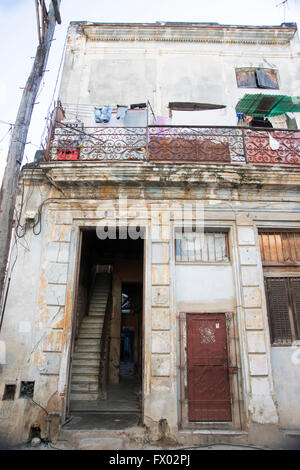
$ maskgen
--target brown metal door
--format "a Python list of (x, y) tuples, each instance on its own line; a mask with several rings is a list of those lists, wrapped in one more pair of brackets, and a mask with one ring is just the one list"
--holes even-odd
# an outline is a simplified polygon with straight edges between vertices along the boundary
[(203, 315), (187, 314), (187, 369), (188, 391), (188, 409), (189, 421), (231, 421), (231, 405), (228, 370), (228, 356), (226, 334), (226, 320), (224, 314), (207, 314)]

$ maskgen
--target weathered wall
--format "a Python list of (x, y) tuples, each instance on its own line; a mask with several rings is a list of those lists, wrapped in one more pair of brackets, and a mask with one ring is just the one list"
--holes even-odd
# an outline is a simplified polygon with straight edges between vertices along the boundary
[(176, 290), (177, 312), (227, 312), (235, 310), (236, 306), (232, 268), (230, 265), (200, 265), (191, 265), (185, 264), (176, 265)]
[[(214, 267), (198, 266), (195, 280), (201, 273), (210, 272), (220, 287), (217, 294), (208, 285), (206, 291), (200, 290), (196, 299), (194, 275), (190, 277), (190, 291), (193, 302), (199, 309), (201, 296), (208, 309), (209, 296), (214, 295), (217, 303), (225, 299), (230, 310), (236, 308), (241, 362), (243, 405), (247, 425), (251, 423), (276, 425), (278, 420), (274, 392), (268, 325), (262, 282), (263, 278), (256, 229), (263, 225), (297, 227), (299, 223), (298, 209), (299, 197), (295, 189), (299, 183), (299, 171), (248, 169), (248, 185), (232, 188), (231, 182), (241, 177), (239, 168), (224, 166), (202, 165), (200, 174), (188, 172), (189, 165), (182, 165), (180, 172), (177, 165), (146, 165), (132, 164), (127, 174), (128, 182), (124, 184), (124, 164), (114, 165), (64, 162), (44, 165), (49, 177), (57, 187), (51, 190), (47, 179), (37, 169), (35, 174), (40, 175), (40, 188), (33, 189), (27, 206), (36, 211), (42, 199), (52, 197), (43, 205), (41, 234), (34, 236), (29, 226), (24, 241), (19, 246), (0, 339), (7, 344), (7, 364), (1, 367), (1, 397), (5, 383), (16, 382), (18, 391), (22, 380), (36, 380), (34, 399), (43, 406), (54, 411), (63, 411), (66, 405), (65, 397), (68, 383), (68, 361), (71, 339), (79, 227), (94, 227), (111, 223), (106, 214), (114, 205), (118, 215), (119, 207), (118, 195), (127, 196), (131, 207), (131, 221), (146, 228), (148, 236), (145, 242), (144, 279), (144, 375), (143, 379), (144, 421), (154, 438), (161, 435), (159, 423), (166, 419), (170, 435), (178, 437), (178, 343), (177, 318), (179, 307), (176, 303), (176, 285), (186, 282), (185, 266), (175, 266), (173, 231), (178, 222), (166, 223), (166, 215), (174, 204), (174, 198), (180, 207), (186, 199), (191, 203), (204, 201), (206, 226), (215, 227), (217, 222), (229, 227), (232, 250), (231, 265), (222, 266), (213, 274)], [(30, 426), (37, 423), (43, 428), (45, 421), (44, 413), (27, 400), (17, 398), (13, 401), (0, 401), (1, 420), (0, 425), (2, 433), (16, 440), (27, 440)], [(290, 415), (279, 392), (278, 399), (281, 422), (287, 422)], [(187, 302), (186, 294), (179, 286), (180, 302)], [(165, 171), (170, 176), (169, 185), (163, 184)], [(157, 220), (162, 220), (161, 231), (154, 225)], [(189, 188), (186, 183), (194, 178), (196, 182)], [(149, 210), (154, 203), (153, 211), (145, 214), (145, 207)], [(136, 271), (132, 278), (136, 280), (140, 274)], [(172, 174), (176, 175), (177, 183), (172, 182)], [(112, 186), (107, 185), (107, 181), (115, 182)], [(31, 169), (26, 178), (30, 179)], [(184, 303), (179, 308), (186, 308)]]
[[(237, 125), (235, 107), (239, 99), (246, 93), (263, 93), (266, 91), (256, 88), (237, 88), (235, 68), (242, 67), (255, 67), (272, 68), (278, 70), (279, 80), (279, 90), (266, 90), (267, 93), (278, 94), (297, 95), (300, 87), (300, 67), (297, 60), (290, 60), (299, 54), (299, 44), (295, 39), (293, 44), (236, 44), (205, 42), (173, 41), (91, 41), (79, 32), (79, 28), (76, 24), (70, 26), (68, 43), (59, 97), (66, 106), (68, 119), (79, 117), (87, 125), (94, 126), (93, 106), (110, 105), (126, 105), (145, 102), (149, 100), (156, 116), (168, 116), (168, 103), (176, 101), (211, 103), (228, 106), (225, 110), (219, 110), (213, 113), (200, 112), (194, 113), (174, 113), (173, 124), (228, 125)], [(114, 120), (113, 125), (118, 125), (118, 121)]]
[(285, 429), (294, 430), (300, 429), (300, 409), (299, 405), (300, 387), (300, 349), (297, 347), (272, 347), (271, 355), (273, 372), (277, 404), (278, 404), (279, 418), (281, 427)]

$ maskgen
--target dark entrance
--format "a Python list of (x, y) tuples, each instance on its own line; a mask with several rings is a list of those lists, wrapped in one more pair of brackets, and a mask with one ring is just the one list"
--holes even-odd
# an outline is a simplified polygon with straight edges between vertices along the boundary
[(205, 314), (201, 315), (187, 314), (187, 370), (188, 392), (188, 413), (189, 421), (231, 421), (231, 405), (228, 370), (228, 357), (226, 333), (226, 323), (225, 314)]
[(118, 229), (115, 238), (99, 239), (95, 229), (82, 231), (82, 242), (80, 266), (78, 278), (76, 320), (74, 324), (74, 338), (69, 387), (69, 411), (73, 413), (94, 412), (99, 413), (135, 413), (139, 415), (141, 407), (142, 385), (142, 340), (143, 306), (143, 239), (119, 238)]

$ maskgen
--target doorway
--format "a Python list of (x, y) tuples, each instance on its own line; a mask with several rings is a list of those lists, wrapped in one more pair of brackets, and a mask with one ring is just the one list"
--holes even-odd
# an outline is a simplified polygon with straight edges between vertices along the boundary
[(143, 267), (144, 245), (142, 237), (135, 240), (120, 238), (118, 229), (114, 239), (99, 239), (95, 229), (83, 229), (82, 234), (81, 252), (77, 286), (77, 297), (73, 328), (73, 338), (69, 385), (69, 412), (80, 414), (88, 412), (103, 413), (140, 413), (142, 396), (143, 301)]
[(221, 313), (216, 314), (200, 315), (187, 314), (187, 365), (188, 399), (188, 413), (189, 421), (231, 421), (231, 398), (229, 382), (227, 342), (226, 333), (226, 322), (225, 315)]

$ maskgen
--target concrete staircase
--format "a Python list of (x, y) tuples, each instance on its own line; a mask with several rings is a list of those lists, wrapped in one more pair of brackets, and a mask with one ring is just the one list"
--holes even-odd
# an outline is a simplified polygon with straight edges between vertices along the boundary
[(75, 347), (73, 355), (70, 399), (72, 408), (72, 401), (76, 401), (80, 400), (89, 401), (97, 400), (99, 393), (99, 372), (102, 330), (107, 302), (111, 287), (110, 274), (98, 274), (96, 277), (90, 301), (88, 314), (83, 319), (81, 323), (77, 339), (75, 341)]

